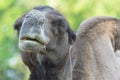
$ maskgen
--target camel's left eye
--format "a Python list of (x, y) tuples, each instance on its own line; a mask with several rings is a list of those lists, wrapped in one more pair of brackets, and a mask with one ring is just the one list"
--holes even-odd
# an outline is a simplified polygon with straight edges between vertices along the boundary
[(63, 34), (65, 32), (65, 28), (61, 26), (60, 26), (56, 28), (58, 29), (57, 30), (59, 34)]
[(56, 26), (54, 26), (53, 30), (52, 28), (53, 35), (57, 36), (58, 37), (62, 36), (65, 32), (65, 29), (59, 26), (54, 27)]
[(59, 35), (63, 35), (65, 31), (65, 25), (61, 20), (57, 20), (57, 21), (52, 22), (52, 25), (54, 29), (53, 33), (54, 31), (54, 34)]

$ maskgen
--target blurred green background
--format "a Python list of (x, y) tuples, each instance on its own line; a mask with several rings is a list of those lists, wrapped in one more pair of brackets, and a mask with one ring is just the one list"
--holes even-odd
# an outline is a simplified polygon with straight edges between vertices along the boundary
[(87, 18), (94, 16), (103, 16), (101, 15), (107, 16), (111, 16), (120, 18), (120, 0), (116, 0), (112, 1), (108, 0), (71, 0), (0, 0), (0, 80), (28, 80), (29, 71), (26, 66), (22, 63), (17, 45), (18, 40), (16, 31), (13, 29), (13, 25), (16, 19), (26, 12), (30, 10), (35, 6), (44, 5), (48, 5), (56, 9), (62, 13), (68, 21), (71, 27), (74, 31), (76, 31), (80, 23)]

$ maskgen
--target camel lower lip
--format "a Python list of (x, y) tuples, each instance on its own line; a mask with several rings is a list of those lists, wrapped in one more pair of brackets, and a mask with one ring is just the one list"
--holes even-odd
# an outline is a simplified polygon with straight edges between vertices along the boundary
[(38, 43), (42, 45), (45, 45), (45, 43), (36, 39), (28, 38), (21, 38), (21, 41), (29, 41)]
[(45, 45), (39, 43), (35, 41), (27, 40), (19, 40), (19, 49), (23, 51), (30, 52), (36, 51), (39, 52), (42, 50), (43, 50), (43, 49)]

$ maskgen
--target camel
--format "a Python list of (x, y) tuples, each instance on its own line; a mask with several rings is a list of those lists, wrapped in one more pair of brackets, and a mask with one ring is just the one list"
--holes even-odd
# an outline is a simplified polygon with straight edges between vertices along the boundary
[(32, 10), (25, 14), (21, 17), (17, 19), (14, 25), (14, 28), (17, 30), (19, 39), (18, 45), (21, 53), (22, 59), (25, 65), (27, 65), (31, 73), (30, 76), (29, 80), (71, 80), (72, 78), (71, 73), (71, 64), (69, 54), (69, 48), (75, 41), (76, 36), (74, 32), (70, 29), (69, 25), (65, 18), (63, 17), (61, 13), (60, 13), (56, 10), (48, 6), (39, 6), (32, 9)]
[(71, 29), (67, 21), (60, 12), (59, 12), (51, 7), (47, 6), (40, 6), (33, 8), (33, 9), (22, 16), (15, 21), (14, 28), (17, 30), (19, 39), (18, 45), (20, 50), (22, 59), (24, 63), (29, 69), (31, 73), (30, 76), (29, 80), (120, 80), (120, 73), (119, 68), (120, 70), (119, 53), (119, 49), (120, 33), (119, 29), (120, 20), (116, 18), (108, 17), (105, 16), (90, 18), (81, 23), (76, 34)]

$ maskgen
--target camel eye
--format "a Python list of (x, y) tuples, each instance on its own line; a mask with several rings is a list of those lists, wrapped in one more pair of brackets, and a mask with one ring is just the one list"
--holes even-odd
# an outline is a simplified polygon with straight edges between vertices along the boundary
[(55, 27), (54, 25), (54, 28), (52, 30), (53, 35), (58, 37), (63, 36), (63, 35), (65, 32), (64, 28), (60, 27), (61, 26), (57, 26)]
[(59, 34), (63, 34), (65, 31), (65, 29), (61, 26), (56, 28), (58, 29), (57, 30)]
[(52, 25), (54, 29), (54, 31), (53, 31), (55, 35), (59, 35), (57, 36), (62, 35), (65, 33), (65, 25), (62, 20), (56, 20), (58, 21), (54, 21), (53, 20)]

